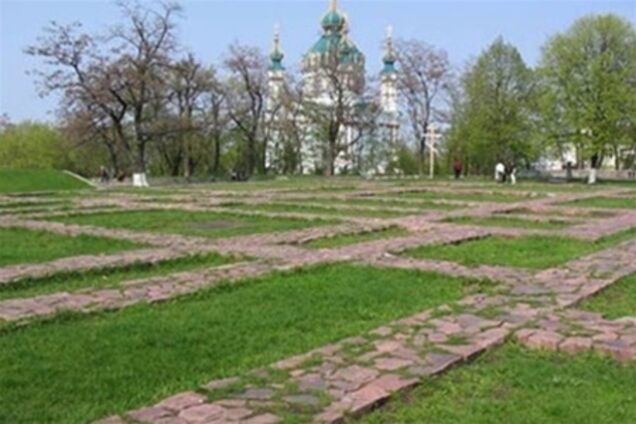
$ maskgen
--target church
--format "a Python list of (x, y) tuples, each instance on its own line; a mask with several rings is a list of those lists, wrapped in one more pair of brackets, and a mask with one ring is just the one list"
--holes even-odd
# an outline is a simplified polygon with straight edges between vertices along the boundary
[[(338, 149), (330, 161), (333, 165), (333, 173), (341, 174), (353, 169), (362, 155), (369, 154), (371, 144), (367, 138), (361, 137), (361, 110), (374, 110), (375, 141), (385, 152), (393, 150), (399, 137), (399, 117), (396, 59), (390, 27), (387, 31), (384, 55), (380, 61), (378, 94), (371, 99), (366, 96), (365, 65), (366, 58), (349, 35), (350, 23), (348, 16), (338, 8), (337, 0), (331, 0), (328, 9), (321, 19), (322, 35), (309, 49), (302, 59), (301, 68), (303, 108), (307, 109), (303, 115), (307, 116), (315, 110), (340, 115), (337, 127), (331, 137), (333, 144), (337, 144)], [(308, 175), (325, 168), (325, 140), (330, 137), (317, 130), (315, 120), (305, 119), (303, 123), (300, 171)], [(269, 96), (267, 104), (269, 119), (275, 122), (279, 113), (290, 113), (277, 107), (285, 87), (286, 77), (280, 35), (276, 29), (270, 60), (268, 79)], [(266, 151), (268, 167), (275, 167), (283, 149), (274, 133)], [(384, 163), (376, 172), (383, 172)]]

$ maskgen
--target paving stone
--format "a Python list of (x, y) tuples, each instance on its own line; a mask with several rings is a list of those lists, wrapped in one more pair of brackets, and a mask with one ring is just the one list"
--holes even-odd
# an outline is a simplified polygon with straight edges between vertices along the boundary
[(403, 347), (403, 345), (399, 342), (392, 340), (383, 340), (381, 341), (376, 341), (375, 346), (376, 350), (382, 353), (386, 353), (394, 351)]
[(240, 421), (244, 424), (276, 424), (282, 421), (279, 417), (275, 415), (270, 413), (262, 414), (245, 420)]
[(338, 370), (333, 376), (333, 379), (341, 379), (349, 382), (363, 384), (375, 379), (379, 372), (373, 369), (361, 367), (357, 365), (353, 365), (346, 368)]
[(239, 397), (243, 399), (256, 400), (267, 400), (271, 399), (274, 395), (274, 391), (270, 389), (264, 388), (250, 388), (243, 393)]
[(182, 418), (174, 416), (168, 416), (170, 417), (161, 418), (153, 422), (153, 424), (189, 424), (187, 423), (189, 422)]
[(206, 401), (206, 397), (203, 396), (194, 392), (185, 392), (166, 399), (161, 402), (156, 406), (167, 409), (173, 411), (178, 412), (182, 410), (192, 406), (201, 404)]
[(253, 413), (254, 412), (249, 409), (241, 407), (237, 407), (239, 408), (233, 408), (227, 409), (224, 415), (224, 419), (231, 420), (235, 420), (237, 421), (247, 417), (253, 414)]
[(390, 393), (402, 390), (408, 388), (412, 387), (418, 383), (418, 379), (403, 379), (401, 376), (393, 374), (387, 374), (382, 376), (370, 383), (372, 385), (376, 386), (385, 391)]
[(300, 394), (302, 395), (298, 395), (288, 396), (284, 397), (283, 400), (289, 403), (302, 405), (315, 406), (320, 404), (320, 400), (316, 397), (311, 395)]
[(439, 345), (439, 349), (440, 348), (460, 356), (465, 360), (469, 359), (481, 352), (484, 348), (477, 344), (470, 344), (468, 345)]
[(537, 330), (530, 336), (525, 340), (525, 345), (531, 348), (542, 349), (557, 350), (559, 343), (562, 341), (563, 337), (557, 333), (549, 331)]
[(628, 362), (633, 361), (636, 357), (636, 349), (626, 344), (622, 343), (618, 341), (611, 341), (609, 342), (602, 342), (594, 344), (594, 349), (607, 354), (613, 357), (617, 360), (621, 362)]
[(201, 405), (193, 406), (181, 411), (178, 416), (190, 423), (203, 423), (215, 420), (224, 417), (226, 410), (222, 406), (211, 404), (203, 404)]
[(324, 390), (328, 387), (326, 383), (320, 374), (313, 373), (311, 374), (307, 374), (303, 376), (298, 379), (298, 384), (299, 390), (304, 392), (309, 391), (319, 391)]
[(152, 423), (158, 419), (167, 417), (171, 416), (171, 412), (164, 408), (154, 406), (148, 407), (129, 412), (127, 415), (131, 418), (139, 422), (144, 423)]
[(567, 337), (559, 346), (559, 350), (564, 352), (571, 353), (578, 353), (586, 351), (592, 349), (592, 339), (583, 337)]
[(385, 371), (392, 371), (409, 366), (413, 365), (413, 361), (399, 358), (391, 357), (386, 357), (384, 358), (379, 358), (375, 360), (375, 368)]
[(391, 395), (386, 391), (377, 385), (369, 384), (347, 396), (351, 400), (352, 404), (349, 410), (351, 414), (356, 415), (361, 414), (368, 411), (386, 399)]
[(462, 359), (460, 355), (452, 354), (430, 353), (426, 355), (426, 361), (430, 364), (431, 374), (436, 374), (441, 372), (445, 370), (453, 365)]

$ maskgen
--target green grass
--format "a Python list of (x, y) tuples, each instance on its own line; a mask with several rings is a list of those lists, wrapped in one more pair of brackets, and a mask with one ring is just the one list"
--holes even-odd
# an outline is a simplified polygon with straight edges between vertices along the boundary
[(453, 244), (421, 246), (402, 253), (405, 255), (417, 258), (433, 259), (457, 262), (468, 266), (493, 265), (517, 267), (535, 269), (543, 269), (560, 265), (566, 262), (591, 253), (611, 247), (619, 243), (636, 238), (636, 227), (600, 239), (595, 242), (587, 242), (571, 238), (542, 236), (535, 235), (516, 238), (496, 237), (490, 237)]
[(483, 264), (526, 268), (539, 269), (547, 268), (558, 265), (572, 259), (590, 252), (591, 248), (586, 244), (574, 239), (553, 237), (534, 236), (515, 238), (492, 237), (455, 244), (422, 246), (403, 253), (411, 257), (442, 260), (457, 262), (469, 266), (478, 266)]
[(375, 231), (371, 231), (355, 234), (345, 234), (332, 237), (327, 237), (314, 240), (304, 244), (303, 247), (316, 248), (333, 248), (369, 241), (394, 237), (406, 236), (409, 232), (399, 227), (390, 227), (386, 229)]
[(420, 192), (403, 192), (398, 194), (399, 198), (440, 200), (440, 199), (479, 202), (516, 202), (528, 200), (532, 198), (521, 194), (503, 193), (464, 193), (453, 191), (453, 188), (449, 188), (449, 192), (424, 191)]
[(148, 211), (136, 211), (105, 213), (100, 213), (53, 218), (53, 220), (68, 223), (90, 225), (111, 228), (124, 228), (134, 230), (212, 237), (224, 237), (290, 230), (331, 223), (323, 220), (306, 220), (286, 218), (272, 218), (260, 216), (249, 216), (233, 215), (229, 213), (203, 212), (192, 212), (169, 210), (152, 210)]
[(574, 221), (567, 221), (556, 219), (551, 219), (542, 221), (538, 220), (533, 220), (514, 217), (502, 217), (498, 216), (494, 217), (482, 217), (478, 218), (470, 217), (464, 217), (450, 218), (443, 221), (458, 224), (476, 225), (481, 226), (517, 228), (536, 229), (543, 229), (547, 230), (554, 229), (562, 229), (577, 223)]
[(503, 423), (528, 424), (542, 423), (603, 424), (636, 423), (636, 406), (634, 388), (636, 377), (636, 362), (626, 366), (607, 358), (594, 355), (567, 356), (563, 354), (526, 350), (516, 345), (510, 344), (482, 356), (474, 363), (457, 368), (442, 376), (429, 380), (411, 392), (392, 401), (384, 407), (359, 421), (369, 424), (383, 423), (408, 424), (433, 423), (437, 424), (474, 423)]
[(168, 260), (157, 263), (137, 263), (122, 267), (90, 270), (81, 272), (59, 273), (41, 278), (25, 279), (7, 284), (0, 284), (0, 300), (31, 297), (39, 295), (61, 292), (71, 292), (88, 288), (106, 288), (119, 287), (121, 282), (158, 276), (163, 276), (179, 272), (190, 271), (218, 266), (231, 262), (232, 258), (221, 256), (217, 254), (207, 254), (205, 255), (195, 255), (182, 258)]
[(106, 254), (140, 247), (141, 246), (127, 241), (83, 235), (77, 236), (69, 236), (59, 235), (42, 231), (34, 231), (17, 228), (0, 228), (0, 266), (4, 266), (22, 263), (35, 263), (44, 262), (64, 257), (80, 255)]
[(579, 206), (586, 207), (609, 208), (636, 209), (636, 196), (631, 197), (596, 197), (565, 203), (567, 205)]
[(0, 331), (0, 422), (15, 423), (48, 422), (84, 422), (151, 403), (183, 390), (192, 389), (214, 378), (235, 375), (349, 336), (357, 335), (391, 320), (458, 299), (478, 288), (474, 283), (433, 274), (408, 270), (382, 269), (341, 264), (316, 267), (213, 288), (171, 301), (153, 305), (141, 304), (114, 312), (88, 315), (68, 315), (23, 327), (10, 326)]
[(407, 215), (409, 213), (387, 210), (359, 209), (355, 208), (349, 209), (338, 209), (326, 206), (326, 207), (288, 203), (265, 203), (256, 205), (236, 203), (229, 203), (224, 205), (225, 207), (249, 210), (255, 210), (267, 212), (298, 213), (314, 214), (332, 216), (357, 216), (370, 217), (389, 218)]
[(456, 209), (462, 205), (458, 205), (429, 201), (420, 201), (409, 199), (404, 199), (388, 197), (389, 198), (369, 196), (350, 197), (346, 200), (334, 198), (322, 198), (318, 199), (312, 198), (289, 198), (284, 200), (287, 202), (295, 202), (302, 203), (322, 201), (329, 205), (371, 206), (380, 207), (394, 207), (414, 209), (428, 209), (451, 210)]
[(1, 169), (0, 170), (0, 193), (8, 193), (65, 190), (87, 189), (91, 187), (85, 183), (60, 171), (51, 170)]
[(580, 307), (587, 310), (601, 313), (609, 319), (614, 319), (629, 316), (636, 316), (636, 273), (622, 279), (595, 296), (583, 302)]

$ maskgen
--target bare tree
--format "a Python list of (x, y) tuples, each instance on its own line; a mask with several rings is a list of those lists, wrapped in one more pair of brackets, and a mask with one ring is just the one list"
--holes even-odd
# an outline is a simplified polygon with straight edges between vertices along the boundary
[(306, 95), (303, 104), (304, 115), (314, 135), (315, 140), (323, 143), (322, 148), (325, 175), (335, 175), (335, 160), (342, 154), (347, 155), (347, 159), (353, 160), (354, 147), (362, 140), (368, 130), (373, 126), (378, 110), (370, 100), (371, 96), (365, 91), (364, 75), (361, 70), (357, 68), (357, 64), (342, 60), (342, 51), (336, 50), (322, 55), (319, 64), (315, 66), (313, 79), (310, 84), (316, 84), (315, 91), (321, 95)]
[(116, 46), (116, 51), (120, 53), (117, 64), (124, 80), (124, 97), (131, 111), (134, 135), (135, 159), (137, 172), (146, 173), (147, 145), (157, 136), (152, 132), (153, 119), (149, 109), (153, 102), (155, 106), (163, 102), (166, 95), (165, 84), (165, 75), (171, 60), (171, 55), (177, 48), (175, 33), (175, 16), (182, 10), (177, 3), (162, 3), (157, 10), (137, 3), (120, 2), (119, 5), (127, 22), (111, 30), (110, 39)]
[(227, 96), (229, 115), (245, 143), (245, 176), (249, 177), (259, 167), (261, 172), (265, 170), (264, 155), (266, 147), (266, 141), (264, 127), (266, 116), (267, 82), (266, 73), (266, 59), (258, 48), (233, 43), (229, 48), (228, 54), (224, 62), (226, 68), (230, 74), (230, 78), (228, 82), (228, 88), (231, 94)]
[[(40, 95), (47, 95), (53, 92), (61, 92), (62, 98), (60, 107), (63, 117), (69, 118), (72, 113), (77, 113), (86, 134), (88, 131), (101, 134), (100, 138), (111, 153), (111, 164), (117, 173), (121, 167), (115, 152), (121, 149), (130, 150), (130, 145), (125, 133), (125, 118), (129, 108), (129, 103), (124, 97), (124, 85), (116, 66), (108, 57), (96, 54), (99, 49), (94, 37), (81, 31), (81, 24), (77, 23), (62, 25), (53, 22), (44, 30), (45, 35), (38, 38), (37, 44), (29, 47), (25, 50), (27, 54), (43, 58), (47, 67), (43, 70), (39, 69), (30, 72), (38, 77), (38, 86)], [(110, 128), (106, 133), (105, 126)]]
[(397, 40), (396, 45), (397, 57), (400, 68), (398, 80), (398, 87), (405, 107), (405, 111), (414, 137), (416, 141), (419, 161), (419, 172), (422, 173), (424, 157), (426, 146), (426, 134), (435, 114), (440, 111), (436, 109), (441, 96), (446, 89), (451, 73), (451, 66), (445, 51), (434, 47), (420, 40)]

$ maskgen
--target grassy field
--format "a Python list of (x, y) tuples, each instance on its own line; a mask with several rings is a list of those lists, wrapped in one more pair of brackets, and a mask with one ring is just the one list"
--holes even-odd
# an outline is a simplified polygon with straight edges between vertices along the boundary
[[(446, 303), (457, 313), (462, 307), (453, 303), (469, 294), (493, 295), (492, 285), (425, 272), (339, 263), (270, 274), (233, 283), (224, 283), (159, 303), (137, 303), (115, 311), (91, 313), (65, 313), (21, 323), (0, 322), (0, 423), (81, 423), (144, 406), (184, 390), (193, 390), (212, 379), (235, 376), (349, 336), (355, 336), (401, 317)], [(446, 210), (475, 208), (475, 202), (512, 202), (546, 198), (552, 193), (598, 191), (595, 198), (568, 205), (631, 209), (636, 197), (604, 198), (606, 185), (562, 184), (555, 185), (524, 181), (516, 186), (494, 184), (490, 181), (419, 180), (303, 177), (235, 183), (188, 184), (138, 189), (78, 190), (76, 179), (66, 187), (51, 176), (48, 188), (16, 183), (11, 186), (23, 191), (0, 203), (0, 215), (58, 208), (79, 208), (74, 199), (153, 201), (176, 209), (138, 211), (112, 205), (113, 211), (96, 211), (38, 218), (59, 222), (156, 233), (218, 238), (293, 230), (342, 223), (349, 217), (398, 218), (415, 212), (423, 215), (400, 224), (423, 232), (414, 234), (394, 225), (381, 230), (319, 238), (299, 246), (311, 249), (332, 248), (417, 234), (424, 242)], [(512, 342), (442, 376), (425, 381), (423, 385), (361, 421), (372, 423), (545, 423), (560, 422), (605, 423), (636, 422), (633, 388), (636, 377), (636, 364), (624, 366), (594, 355), (569, 356), (524, 350)], [(496, 265), (538, 270), (553, 267), (636, 238), (636, 227), (594, 242), (556, 236), (562, 228), (608, 213), (591, 209), (575, 221), (565, 220), (556, 213), (545, 222), (516, 215), (528, 213), (522, 204), (513, 213), (484, 218), (453, 218), (450, 223), (549, 230), (549, 236), (491, 237), (445, 245), (422, 246), (402, 253), (411, 257), (451, 261), (469, 266)], [(211, 253), (188, 257), (84, 272), (67, 272), (0, 285), (0, 301), (97, 288), (121, 288), (128, 281), (216, 267), (241, 259)], [(143, 247), (130, 242), (88, 236), (70, 237), (44, 232), (12, 228), (0, 229), (0, 266), (43, 262), (69, 256), (118, 252)], [(580, 306), (614, 318), (636, 314), (636, 275), (629, 276)], [(279, 260), (272, 244), (260, 259), (284, 266), (334, 255), (282, 246)], [(275, 218), (239, 213), (254, 211), (325, 215), (321, 219)], [(197, 212), (184, 210), (189, 204), (203, 209), (210, 198), (226, 201), (225, 209)], [(400, 194), (385, 190), (400, 187), (422, 190)], [(272, 199), (262, 204), (250, 204), (248, 200)], [(380, 257), (391, 252), (378, 251), (368, 253)], [(412, 211), (394, 211), (391, 207), (407, 208)], [(25, 173), (24, 181), (38, 180)], [(0, 195), (7, 183), (0, 180)]]
[(151, 210), (147, 211), (136, 211), (88, 214), (54, 218), (55, 221), (76, 224), (92, 225), (109, 228), (124, 228), (134, 230), (212, 237), (225, 237), (267, 232), (273, 232), (297, 229), (326, 224), (329, 221), (319, 220), (308, 220), (281, 218), (271, 218), (260, 216), (247, 216), (233, 215), (229, 213), (201, 212), (192, 212), (169, 210)]
[(624, 241), (636, 238), (636, 229), (631, 229), (593, 242), (583, 243), (579, 240), (564, 237), (530, 236), (515, 238), (491, 237), (463, 242), (458, 244), (436, 245), (423, 246), (404, 252), (405, 255), (418, 258), (445, 260), (461, 263), (468, 266), (478, 266), (482, 264), (537, 269), (543, 269), (559, 265), (571, 260), (611, 246)]
[(157, 263), (141, 263), (128, 266), (68, 273), (57, 273), (43, 278), (25, 279), (7, 284), (0, 284), (0, 300), (23, 298), (46, 294), (61, 292), (71, 292), (88, 288), (108, 288), (119, 287), (121, 282), (159, 276), (165, 276), (179, 272), (199, 270), (226, 264), (232, 262), (232, 258), (222, 256), (215, 254), (205, 254), (164, 261)]
[[(388, 218), (406, 215), (407, 213), (388, 210), (380, 210), (356, 208), (346, 209), (339, 209), (327, 206), (325, 207), (310, 205), (306, 205), (291, 203), (275, 203), (259, 204), (253, 205), (249, 204), (231, 203), (224, 205), (225, 207), (251, 211), (254, 210), (268, 212), (291, 213), (296, 213), (317, 214), (335, 216), (354, 216), (373, 217)], [(329, 206), (329, 202), (324, 202)]]
[(434, 201), (405, 199), (395, 197), (373, 196), (356, 196), (345, 200), (341, 199), (325, 198), (289, 198), (284, 201), (304, 204), (302, 203), (314, 202), (312, 203), (321, 202), (330, 205), (368, 206), (379, 207), (377, 208), (388, 207), (396, 207), (414, 209), (427, 209), (452, 210), (465, 205), (459, 205)]
[(636, 196), (628, 197), (604, 197), (600, 196), (587, 199), (570, 202), (566, 203), (566, 205), (573, 206), (587, 207), (606, 208), (636, 209)]
[(85, 183), (60, 171), (52, 170), (32, 170), (10, 169), (0, 169), (0, 194), (24, 192), (49, 191), (87, 189), (91, 187)]
[(580, 306), (583, 309), (601, 313), (609, 319), (614, 319), (629, 316), (636, 316), (636, 274), (624, 278), (595, 296), (583, 302)]
[(477, 423), (501, 423), (530, 424), (541, 423), (602, 424), (631, 423), (636, 422), (636, 404), (633, 391), (636, 378), (636, 364), (622, 365), (608, 358), (591, 355), (567, 356), (561, 354), (526, 350), (515, 345), (510, 344), (504, 347), (488, 353), (472, 364), (455, 369), (440, 377), (429, 380), (411, 392), (360, 421), (366, 424)]
[(115, 312), (93, 315), (65, 316), (27, 327), (5, 329), (0, 338), (0, 422), (15, 423), (50, 422), (83, 422), (143, 405), (179, 391), (193, 388), (213, 378), (234, 375), (348, 336), (355, 335), (396, 318), (460, 298), (476, 287), (471, 283), (434, 274), (411, 271), (337, 265), (313, 268), (210, 289), (185, 298), (157, 305), (139, 305)]
[(64, 257), (81, 255), (104, 254), (139, 248), (139, 245), (127, 241), (81, 235), (76, 237), (59, 235), (41, 231), (33, 231), (16, 228), (0, 228), (0, 266), (23, 263), (35, 263), (44, 262)]
[(592, 251), (589, 246), (574, 239), (553, 237), (534, 236), (517, 238), (491, 237), (456, 244), (440, 245), (431, 245), (419, 247), (403, 253), (411, 257), (452, 261), (461, 263), (468, 266), (478, 266), (482, 264), (538, 269), (548, 268), (563, 263)]

